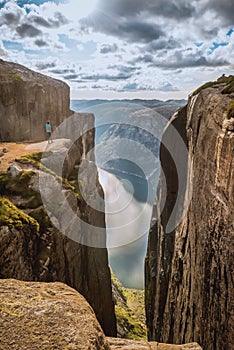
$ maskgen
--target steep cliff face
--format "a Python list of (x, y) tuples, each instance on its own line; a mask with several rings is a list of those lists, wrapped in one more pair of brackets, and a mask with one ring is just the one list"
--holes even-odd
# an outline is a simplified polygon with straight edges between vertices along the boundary
[[(87, 227), (83, 224), (83, 220), (90, 224), (105, 228), (105, 219), (104, 214), (90, 209), (78, 190), (72, 187), (66, 179), (59, 194), (54, 193), (55, 186), (61, 187), (61, 180), (47, 170), (40, 170), (33, 159), (24, 157), (13, 166), (21, 172), (13, 177), (10, 172), (0, 173), (0, 195), (5, 196), (0, 201), (0, 278), (13, 278), (28, 281), (37, 281), (48, 282), (59, 281), (65, 283), (74, 288), (82, 294), (92, 306), (103, 329), (107, 335), (116, 335), (116, 324), (114, 312), (114, 305), (112, 300), (111, 279), (108, 264), (107, 250), (104, 248), (93, 248), (81, 244), (81, 236), (89, 233)], [(47, 200), (48, 198), (54, 211), (50, 213), (50, 206), (46, 211), (41, 198), (39, 184), (39, 177), (45, 177), (47, 184), (43, 191), (48, 191)], [(71, 226), (72, 237), (69, 238), (60, 231), (52, 222), (64, 223)], [(68, 216), (63, 206), (64, 196), (66, 196), (74, 217)], [(98, 238), (103, 240), (103, 247), (105, 243), (105, 236), (103, 232), (103, 237)], [(89, 194), (92, 198), (93, 193), (91, 188)], [(97, 176), (92, 172), (93, 177)], [(53, 190), (49, 189), (52, 185)]]
[(10, 62), (6, 62), (0, 59), (0, 122), (1, 126), (0, 131), (0, 141), (41, 141), (46, 139), (45, 128), (46, 121), (50, 119), (53, 128), (57, 127), (65, 118), (72, 114), (69, 107), (70, 103), (69, 86), (63, 82), (43, 75), (30, 70), (23, 66)]
[[(158, 220), (153, 226), (150, 232), (148, 250), (146, 261), (146, 302), (147, 324), (149, 331), (149, 338), (159, 341), (177, 343), (195, 341), (199, 342), (205, 350), (232, 349), (234, 334), (233, 272), (234, 250), (233, 223), (234, 213), (233, 209), (234, 175), (234, 118), (227, 119), (228, 106), (234, 97), (232, 91), (228, 94), (224, 94), (226, 87), (225, 82), (212, 83), (211, 88), (201, 89), (191, 96), (187, 107), (181, 110), (171, 119), (171, 123), (178, 131), (188, 148), (188, 153), (191, 159), (191, 164), (187, 159), (183, 159), (184, 185), (178, 194), (178, 176), (173, 157), (164, 146), (170, 135), (169, 127), (164, 134), (160, 154), (162, 169), (166, 178), (167, 190), (165, 207)], [(176, 229), (168, 233), (166, 228), (178, 195), (180, 195), (182, 199), (182, 206), (186, 205), (187, 191), (192, 180), (192, 198), (187, 213)], [(162, 207), (163, 197), (163, 175), (160, 181), (158, 193), (159, 204), (155, 206), (153, 220)], [(192, 168), (194, 178), (190, 177)]]
[[(16, 141), (25, 140), (39, 141), (45, 139), (44, 124), (47, 119), (51, 120), (53, 126), (64, 125), (53, 133), (54, 141), (49, 146), (43, 156), (39, 154), (23, 157), (14, 163), (9, 171), (0, 173), (0, 194), (4, 199), (0, 201), (0, 278), (14, 278), (29, 281), (51, 282), (56, 281), (64, 282), (84, 295), (93, 308), (100, 323), (106, 334), (112, 336), (116, 336), (116, 323), (112, 298), (111, 279), (108, 264), (108, 256), (105, 247), (105, 214), (102, 189), (98, 181), (96, 165), (94, 161), (93, 151), (95, 135), (93, 114), (72, 113), (69, 108), (70, 99), (68, 86), (64, 83), (31, 71), (24, 67), (11, 63), (0, 61), (0, 139)], [(98, 238), (100, 244), (92, 245), (87, 244), (86, 236), (91, 236), (96, 227), (102, 228), (102, 234)], [(83, 175), (78, 184), (78, 172), (82, 166)], [(90, 204), (96, 204), (100, 203), (96, 211)], [(81, 189), (86, 193), (86, 198), (82, 198)], [(69, 228), (69, 234), (64, 231)], [(68, 179), (72, 180), (72, 186)]]

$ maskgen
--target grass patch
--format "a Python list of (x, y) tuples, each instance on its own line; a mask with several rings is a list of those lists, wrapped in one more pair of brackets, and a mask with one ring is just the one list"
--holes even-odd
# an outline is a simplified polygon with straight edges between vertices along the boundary
[(112, 270), (111, 272), (112, 284), (114, 293), (115, 303), (115, 310), (117, 321), (118, 336), (123, 338), (135, 340), (146, 340), (147, 338), (144, 301), (144, 291), (140, 290), (136, 290), (124, 288), (120, 282), (116, 277)]
[(44, 157), (48, 156), (52, 154), (51, 152), (38, 152), (40, 153), (35, 153), (30, 155), (26, 155), (18, 159), (16, 159), (16, 163), (17, 162), (34, 166), (36, 169), (41, 170), (53, 176), (64, 185), (65, 189), (72, 190), (75, 194), (77, 198), (78, 202), (82, 200), (82, 196), (77, 186), (73, 186), (69, 181), (68, 179), (64, 178), (63, 178), (58, 175), (52, 170), (47, 167), (41, 163), (42, 156)]
[(231, 75), (227, 77), (225, 76), (223, 76), (217, 79), (217, 81), (209, 82), (208, 82), (201, 86), (193, 92), (192, 96), (195, 96), (203, 90), (212, 87), (216, 85), (222, 84), (226, 84), (222, 91), (222, 94), (229, 94), (234, 92), (234, 76)]
[(4, 198), (0, 198), (0, 226), (3, 226), (14, 227), (18, 229), (22, 229), (24, 225), (31, 225), (29, 226), (38, 232), (39, 232), (39, 225), (37, 221), (33, 218), (26, 214), (11, 203), (8, 199)]
[(234, 98), (229, 104), (227, 110), (227, 119), (229, 119), (234, 118)]

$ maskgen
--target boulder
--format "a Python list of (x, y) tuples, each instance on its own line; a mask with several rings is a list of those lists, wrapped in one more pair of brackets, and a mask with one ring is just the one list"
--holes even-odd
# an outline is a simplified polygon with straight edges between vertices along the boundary
[(14, 280), (0, 280), (0, 326), (1, 332), (0, 339), (1, 341), (0, 348), (6, 350), (52, 350), (65, 350), (109, 350), (110, 348), (102, 330), (96, 319), (94, 312), (84, 298), (77, 292), (71, 288), (61, 283), (41, 283), (25, 282)]

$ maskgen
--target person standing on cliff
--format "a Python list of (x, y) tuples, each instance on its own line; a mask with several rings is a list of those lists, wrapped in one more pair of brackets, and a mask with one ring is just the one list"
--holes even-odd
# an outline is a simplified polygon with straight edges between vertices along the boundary
[(52, 130), (51, 124), (49, 120), (48, 120), (45, 126), (47, 135), (48, 135), (48, 143), (52, 143), (53, 142), (51, 138)]

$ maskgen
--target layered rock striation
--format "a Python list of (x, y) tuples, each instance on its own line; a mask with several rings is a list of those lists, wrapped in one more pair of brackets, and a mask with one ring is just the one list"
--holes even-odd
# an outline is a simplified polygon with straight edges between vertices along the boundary
[[(234, 119), (229, 117), (227, 112), (234, 95), (225, 81), (209, 84), (211, 87), (199, 89), (189, 100), (188, 105), (173, 116), (170, 123), (179, 133), (188, 149), (188, 156), (181, 160), (181, 165), (175, 164), (173, 157), (165, 146), (171, 136), (169, 126), (165, 131), (162, 142), (160, 157), (163, 172), (161, 176), (158, 193), (158, 204), (154, 207), (153, 224), (149, 237), (148, 251), (146, 261), (146, 305), (147, 323), (150, 339), (164, 342), (177, 343), (196, 341), (206, 350), (213, 350), (222, 349), (231, 350), (233, 346), (234, 330), (233, 277), (234, 245), (234, 220), (234, 160)], [(177, 198), (181, 199), (181, 211), (187, 205), (188, 195), (192, 183), (192, 197), (187, 211), (177, 227), (169, 232), (168, 223), (173, 211)], [(184, 182), (179, 190), (178, 166), (182, 169)], [(166, 179), (167, 194), (163, 190)], [(156, 215), (160, 216), (156, 223)], [(173, 148), (175, 153), (177, 145)], [(230, 94), (225, 94), (228, 89)]]

